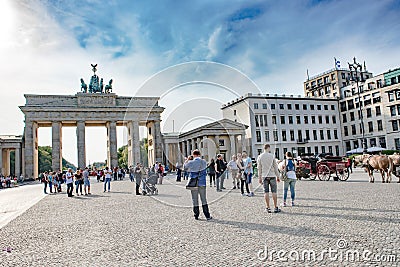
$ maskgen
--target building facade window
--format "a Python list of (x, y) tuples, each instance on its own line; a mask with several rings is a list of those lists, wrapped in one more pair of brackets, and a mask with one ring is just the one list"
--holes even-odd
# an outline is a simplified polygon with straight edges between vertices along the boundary
[(301, 124), (301, 117), (300, 116), (296, 116), (296, 122), (297, 124)]
[(382, 120), (377, 120), (378, 131), (382, 131), (383, 129), (383, 127)]
[(255, 126), (258, 127), (260, 126), (258, 118), (258, 115), (255, 115)]
[(261, 132), (260, 131), (256, 131), (256, 140), (257, 142), (261, 142)]
[(331, 140), (331, 131), (329, 130), (327, 130), (327, 139), (330, 140)]
[(324, 131), (322, 130), (320, 130), (320, 140), (324, 140)]
[(307, 104), (303, 104), (303, 110), (307, 110)]
[(367, 108), (366, 110), (367, 114), (367, 118), (368, 118), (372, 117), (372, 112), (371, 108)]
[(315, 124), (316, 122), (315, 116), (311, 116), (311, 120), (312, 124)]
[(379, 143), (380, 147), (385, 148), (386, 148), (386, 138), (384, 137), (380, 137), (379, 139)]
[(293, 116), (289, 116), (288, 118), (289, 124), (293, 124)]
[(310, 109), (312, 110), (316, 109), (315, 108), (314, 104), (310, 104)]
[(265, 103), (263, 103), (262, 106), (263, 109), (267, 109), (267, 104)]
[(316, 140), (317, 140), (317, 130), (313, 130), (313, 139)]
[(282, 141), (287, 141), (286, 130), (282, 130)]
[(332, 123), (335, 124), (336, 124), (336, 117), (334, 114), (332, 117)]
[(347, 136), (349, 135), (348, 130), (348, 126), (344, 126), (344, 135)]
[(278, 132), (279, 131), (275, 130), (274, 129), (273, 134), (274, 141), (278, 141)]
[(350, 112), (350, 121), (354, 121), (355, 120), (355, 116), (354, 112)]
[(352, 135), (356, 135), (356, 126), (355, 125), (351, 125), (352, 133)]
[(258, 108), (258, 103), (254, 103), (254, 109), (258, 109), (259, 107)]
[(390, 108), (390, 112), (391, 116), (396, 116), (396, 106), (391, 106)]
[(276, 117), (274, 114), (272, 117), (272, 124), (276, 124)]
[(316, 155), (319, 154), (319, 150), (318, 146), (315, 146), (314, 148), (314, 152)]
[(284, 109), (284, 104), (279, 104), (279, 108), (282, 109)]
[(290, 130), (290, 140), (293, 141), (295, 140), (294, 130)]
[(266, 142), (270, 142), (270, 138), (269, 131), (265, 131), (264, 135), (265, 133), (265, 140)]
[(373, 132), (373, 123), (374, 122), (370, 121), (368, 123), (368, 129), (370, 133)]
[(328, 125), (330, 122), (330, 118), (327, 114), (325, 117), (325, 121)]
[(395, 144), (395, 148), (396, 150), (400, 150), (400, 138), (395, 138), (394, 140)]
[(271, 110), (273, 110), (277, 107), (276, 106), (273, 102), (271, 105)]
[(328, 110), (328, 105), (324, 105), (324, 110)]
[(305, 138), (306, 140), (310, 140), (310, 131), (309, 130), (305, 130)]
[(280, 118), (281, 124), (285, 124), (285, 116), (280, 116)]
[(394, 131), (398, 131), (399, 129), (398, 125), (398, 121), (397, 120), (393, 120), (392, 123), (392, 130)]
[(308, 124), (308, 116), (304, 116), (304, 124)]
[(337, 129), (334, 129), (334, 139), (336, 139), (337, 141), (338, 137), (338, 133)]
[(376, 114), (376, 116), (380, 116), (381, 114), (381, 110), (380, 106), (376, 106), (375, 108)]
[(318, 119), (319, 124), (322, 124), (322, 116), (320, 115), (319, 114)]
[(299, 104), (295, 104), (295, 110), (299, 110), (300, 108)]
[(321, 105), (317, 105), (317, 110), (321, 110)]
[(302, 130), (298, 130), (298, 139), (302, 141), (303, 139), (302, 134)]
[(342, 119), (343, 123), (346, 123), (347, 122), (347, 118), (346, 114), (342, 114)]
[(287, 108), (288, 110), (292, 110), (292, 104), (287, 104)]

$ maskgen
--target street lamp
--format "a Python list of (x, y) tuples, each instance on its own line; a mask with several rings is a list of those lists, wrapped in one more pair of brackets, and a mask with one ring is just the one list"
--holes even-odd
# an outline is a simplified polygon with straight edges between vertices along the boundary
[[(356, 81), (358, 95), (359, 111), (359, 115), (361, 123), (362, 143), (363, 150), (363, 154), (367, 154), (367, 141), (365, 137), (365, 133), (362, 108), (362, 103), (360, 93), (359, 80), (364, 81), (363, 78), (362, 66), (361, 64), (356, 62), (356, 58), (354, 56), (352, 64), (348, 63), (348, 64), (350, 71), (350, 78), (352, 81)], [(361, 80), (358, 76), (358, 71), (359, 70)], [(355, 72), (355, 78), (354, 75), (353, 75)]]

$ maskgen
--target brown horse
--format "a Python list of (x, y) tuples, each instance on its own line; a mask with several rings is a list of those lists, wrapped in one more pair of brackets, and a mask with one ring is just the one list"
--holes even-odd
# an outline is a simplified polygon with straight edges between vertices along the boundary
[(389, 183), (391, 182), (391, 173), (393, 168), (393, 164), (392, 159), (385, 155), (371, 155), (373, 156), (365, 157), (363, 161), (363, 165), (366, 169), (370, 178), (370, 183), (374, 183), (373, 169), (379, 170), (382, 178), (382, 183), (385, 183), (385, 174), (386, 176), (386, 182)]
[(396, 168), (399, 167), (400, 167), (400, 155), (398, 154), (392, 154), (394, 155), (390, 155), (389, 158), (391, 158), (391, 159), (393, 163), (392, 173), (399, 178), (398, 184), (399, 182), (400, 184), (400, 176), (397, 172), (396, 174)]

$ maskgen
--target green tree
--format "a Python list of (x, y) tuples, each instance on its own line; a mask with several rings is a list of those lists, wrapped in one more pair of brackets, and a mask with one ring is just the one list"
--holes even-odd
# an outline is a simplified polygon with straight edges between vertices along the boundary
[(118, 163), (119, 167), (126, 168), (128, 167), (128, 147), (129, 146), (125, 145), (121, 147), (119, 147), (117, 152), (118, 158)]
[[(38, 149), (39, 170), (39, 173), (46, 171), (52, 170), (52, 148), (49, 146), (39, 146)], [(62, 165), (64, 170), (69, 168), (76, 169), (75, 165), (74, 165), (68, 161), (63, 158), (62, 159)], [(55, 170), (54, 170), (52, 171), (57, 171)]]

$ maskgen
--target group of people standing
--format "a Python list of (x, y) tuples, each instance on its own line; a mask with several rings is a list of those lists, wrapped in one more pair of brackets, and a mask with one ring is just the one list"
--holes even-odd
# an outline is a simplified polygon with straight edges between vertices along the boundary
[[(203, 213), (207, 220), (212, 219), (207, 203), (206, 194), (207, 175), (208, 173), (210, 188), (214, 184), (218, 193), (224, 189), (224, 181), (226, 173), (231, 174), (233, 186), (232, 190), (240, 188), (242, 196), (254, 196), (252, 181), (254, 172), (252, 159), (244, 152), (233, 155), (231, 160), (227, 163), (223, 160), (223, 156), (219, 154), (215, 162), (212, 158), (209, 164), (201, 157), (199, 150), (194, 150), (191, 156), (186, 159), (182, 169), (187, 172), (190, 179), (194, 178), (198, 178), (198, 188), (191, 190), (193, 209), (195, 219), (198, 220), (199, 216), (199, 196), (202, 203)], [(277, 194), (277, 184), (281, 181), (280, 177), (281, 173), (285, 173), (283, 196), (283, 206), (287, 207), (287, 195), (290, 188), (291, 195), (291, 205), (295, 207), (295, 194), (296, 174), (295, 170), (297, 165), (290, 152), (285, 153), (286, 158), (279, 167), (277, 161), (272, 153), (270, 153), (270, 144), (264, 145), (264, 151), (257, 159), (257, 167), (259, 180), (259, 184), (263, 184), (265, 202), (266, 206), (265, 211), (272, 214), (270, 203), (270, 193), (271, 191), (274, 207), (273, 212), (277, 213), (282, 210), (278, 207)], [(180, 168), (177, 168), (177, 181), (181, 173)]]

